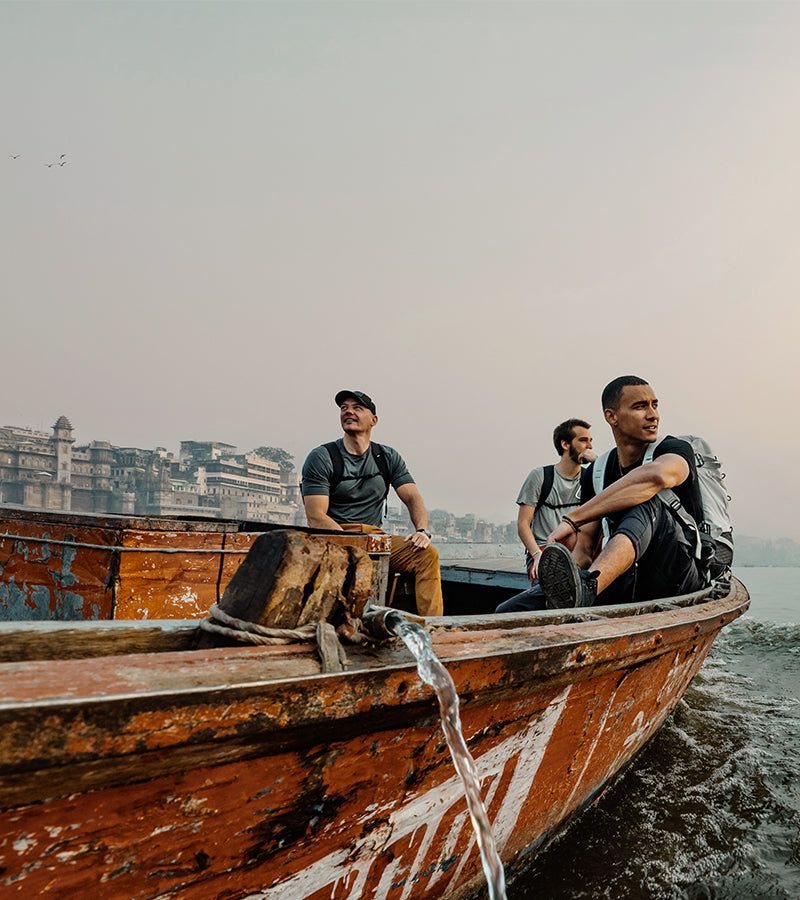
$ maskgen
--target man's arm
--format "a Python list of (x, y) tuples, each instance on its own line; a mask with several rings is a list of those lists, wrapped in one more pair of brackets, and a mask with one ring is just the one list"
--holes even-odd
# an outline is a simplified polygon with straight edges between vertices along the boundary
[[(428, 529), (428, 514), (422, 497), (415, 483), (411, 482), (402, 485), (395, 489), (398, 496), (407, 508), (415, 529)], [(406, 541), (411, 543), (415, 549), (425, 549), (430, 543), (430, 538), (420, 530), (406, 537)]]
[(325, 495), (309, 495), (303, 497), (303, 501), (307, 520), (309, 527), (314, 528), (333, 530), (343, 530), (340, 524), (336, 522), (328, 515), (329, 501), (329, 496)]
[[(569, 518), (582, 532), (585, 526), (615, 512), (636, 506), (649, 500), (664, 488), (672, 488), (683, 483), (690, 474), (689, 465), (682, 456), (672, 453), (665, 453), (654, 461), (638, 467), (621, 478), (579, 507), (569, 513)], [(558, 541), (563, 543), (575, 531), (568, 522), (563, 522), (549, 535), (548, 542)]]
[[(601, 531), (600, 520), (583, 525), (578, 535), (572, 534), (576, 539), (573, 547), (571, 551), (576, 563), (580, 568), (589, 569), (597, 551), (597, 546)], [(567, 546), (569, 546), (569, 539), (567, 539)]]
[(535, 511), (535, 507), (523, 503), (519, 504), (517, 523), (517, 532), (520, 539), (526, 549), (531, 555), (533, 561), (528, 572), (531, 583), (538, 577), (538, 562), (542, 551), (538, 545), (532, 531), (532, 522)]

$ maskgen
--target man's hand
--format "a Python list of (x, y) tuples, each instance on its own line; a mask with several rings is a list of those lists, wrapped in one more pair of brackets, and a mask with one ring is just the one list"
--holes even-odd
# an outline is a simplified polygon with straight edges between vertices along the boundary
[(578, 459), (581, 464), (587, 464), (593, 462), (597, 459), (598, 454), (594, 450), (590, 448), (585, 448), (579, 455)]
[(431, 539), (422, 531), (416, 531), (405, 538), (405, 542), (410, 543), (415, 550), (424, 550), (430, 545)]
[(533, 583), (538, 577), (538, 566), (541, 558), (542, 550), (538, 549), (532, 556), (532, 562), (528, 571), (530, 581)]
[(550, 534), (546, 543), (551, 543), (558, 542), (565, 545), (570, 551), (574, 549), (578, 536), (574, 529), (566, 522), (561, 522)]

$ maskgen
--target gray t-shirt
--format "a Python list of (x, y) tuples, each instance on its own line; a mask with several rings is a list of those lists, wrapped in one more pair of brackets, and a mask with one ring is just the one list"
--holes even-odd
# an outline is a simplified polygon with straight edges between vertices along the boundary
[[(545, 502), (534, 515), (532, 523), (532, 531), (538, 545), (543, 548), (550, 533), (560, 524), (562, 517), (580, 505), (580, 492), (581, 472), (571, 480), (564, 477), (554, 468), (553, 487)], [(536, 507), (543, 484), (544, 476), (544, 467), (537, 467), (529, 473), (519, 493), (516, 504)]]
[[(370, 448), (360, 456), (350, 454), (344, 447), (343, 439), (336, 440), (343, 458), (343, 477), (331, 494), (330, 484), (333, 473), (333, 466), (328, 450), (322, 445), (311, 451), (306, 459), (302, 469), (301, 491), (303, 496), (324, 495), (329, 497), (328, 515), (339, 524), (350, 523), (367, 524), (380, 527), (382, 520), (385, 483)], [(384, 451), (392, 487), (397, 488), (414, 481), (401, 456), (391, 447), (381, 445)]]

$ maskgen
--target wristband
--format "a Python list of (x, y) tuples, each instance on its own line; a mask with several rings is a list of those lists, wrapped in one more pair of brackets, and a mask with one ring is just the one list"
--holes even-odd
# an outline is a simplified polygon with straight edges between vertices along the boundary
[(562, 517), (562, 521), (567, 523), (574, 530), (575, 534), (579, 534), (581, 530), (572, 520), (569, 516), (566, 515)]
[(430, 540), (431, 537), (431, 533), (425, 529), (423, 528), (419, 528), (415, 530), (418, 533), (422, 533), (426, 535)]

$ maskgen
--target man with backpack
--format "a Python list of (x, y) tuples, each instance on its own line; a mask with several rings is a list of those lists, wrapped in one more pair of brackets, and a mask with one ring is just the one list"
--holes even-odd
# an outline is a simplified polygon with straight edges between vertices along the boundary
[(395, 572), (408, 572), (414, 574), (417, 611), (424, 616), (443, 615), (443, 605), (438, 553), (432, 545), (428, 525), (428, 514), (422, 497), (401, 456), (392, 448), (370, 442), (371, 432), (378, 421), (375, 404), (369, 396), (360, 391), (341, 390), (334, 396), (344, 434), (342, 438), (316, 448), (309, 454), (303, 466), (301, 488), (308, 523), (311, 528), (339, 530), (380, 531), (390, 485), (407, 508), (415, 531), (406, 537), (391, 536), (390, 569)]
[(517, 532), (525, 548), (526, 568), (533, 587), (503, 602), (497, 611), (504, 612), (540, 609), (545, 608), (544, 596), (537, 584), (538, 564), (549, 534), (560, 522), (561, 516), (580, 506), (580, 486), (581, 464), (593, 461), (597, 456), (593, 450), (589, 423), (581, 419), (571, 418), (559, 424), (553, 431), (553, 444), (560, 458), (558, 463), (534, 468), (528, 475), (520, 490), (518, 498)]
[(517, 522), (517, 531), (526, 551), (526, 566), (531, 582), (536, 582), (538, 562), (549, 535), (560, 522), (561, 516), (580, 505), (580, 482), (581, 464), (593, 461), (597, 457), (593, 450), (589, 424), (581, 419), (571, 418), (558, 425), (553, 431), (553, 444), (560, 458), (557, 464), (537, 467), (529, 473), (520, 491), (516, 502), (519, 506)]
[[(659, 403), (649, 383), (636, 376), (621, 376), (606, 386), (602, 398), (605, 418), (612, 430), (616, 447), (584, 470), (581, 483), (581, 505), (567, 515), (550, 534), (537, 570), (548, 607), (582, 606), (652, 600), (697, 591), (709, 582), (707, 554), (702, 553), (700, 537), (704, 513), (693, 447), (685, 440), (669, 436), (658, 441)], [(605, 537), (599, 555), (596, 550), (605, 530)], [(651, 445), (656, 445), (651, 456), (647, 455)]]

